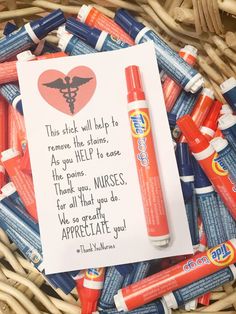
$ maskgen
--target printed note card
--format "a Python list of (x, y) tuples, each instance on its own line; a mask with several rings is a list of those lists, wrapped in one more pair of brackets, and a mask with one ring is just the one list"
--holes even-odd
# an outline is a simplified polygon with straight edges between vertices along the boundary
[[(30, 62), (18, 63), (18, 72), (24, 110), (40, 228), (45, 268), (48, 274), (87, 268), (122, 264), (171, 256), (192, 253), (192, 248), (173, 146), (164, 103), (158, 68), (152, 43), (146, 43), (141, 45), (116, 51)], [(149, 106), (156, 154), (169, 225), (171, 240), (167, 247), (159, 248), (154, 247), (148, 237), (145, 217), (136, 165), (128, 114), (125, 67), (136, 64), (140, 69), (144, 89)]]

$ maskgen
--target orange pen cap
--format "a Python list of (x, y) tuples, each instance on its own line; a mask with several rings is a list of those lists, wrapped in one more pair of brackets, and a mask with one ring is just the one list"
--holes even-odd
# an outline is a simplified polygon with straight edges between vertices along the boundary
[(208, 140), (205, 137), (200, 131), (192, 119), (190, 115), (186, 115), (177, 120), (177, 124), (184, 135), (185, 136), (190, 148), (193, 153), (198, 153), (202, 151), (207, 148), (208, 148), (209, 144)]

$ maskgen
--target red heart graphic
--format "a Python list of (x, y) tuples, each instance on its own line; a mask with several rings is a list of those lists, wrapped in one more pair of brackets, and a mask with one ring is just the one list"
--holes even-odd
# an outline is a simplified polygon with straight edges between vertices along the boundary
[(56, 109), (66, 114), (70, 115), (74, 115), (78, 113), (89, 101), (93, 95), (95, 91), (96, 87), (96, 77), (94, 72), (89, 68), (85, 66), (78, 66), (70, 71), (67, 75), (59, 71), (55, 70), (48, 70), (42, 73), (39, 78), (38, 83), (38, 88), (42, 97), (46, 100), (46, 102)]

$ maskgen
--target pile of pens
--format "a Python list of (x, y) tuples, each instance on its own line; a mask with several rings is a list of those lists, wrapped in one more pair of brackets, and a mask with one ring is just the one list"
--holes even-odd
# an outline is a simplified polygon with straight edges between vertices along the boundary
[[(198, 304), (210, 305), (210, 291), (236, 279), (236, 114), (236, 79), (232, 77), (221, 85), (221, 91), (227, 103), (223, 104), (214, 98), (214, 91), (204, 87), (204, 78), (194, 67), (197, 57), (197, 49), (188, 44), (176, 54), (154, 31), (147, 28), (124, 9), (117, 10), (114, 21), (110, 19), (91, 6), (83, 5), (76, 18), (70, 17), (66, 19), (62, 11), (57, 10), (42, 18), (29, 23), (18, 30), (14, 24), (7, 23), (4, 32), (5, 37), (0, 40), (0, 137), (1, 164), (0, 169), (0, 226), (17, 246), (19, 250), (40, 272), (44, 274), (43, 260), (33, 185), (20, 90), (17, 80), (16, 62), (28, 62), (35, 60), (93, 53), (124, 48), (151, 40), (154, 44), (161, 77), (164, 97), (173, 141), (192, 242), (195, 254), (191, 256), (174, 257), (170, 259), (141, 262), (104, 268), (96, 268), (44, 276), (53, 287), (62, 289), (67, 295), (76, 287), (78, 292), (83, 314), (98, 313), (117, 313), (121, 311), (131, 311), (131, 313), (169, 313), (170, 309), (182, 308), (195, 310)], [(58, 47), (43, 39), (47, 34), (56, 29), (59, 40)]]

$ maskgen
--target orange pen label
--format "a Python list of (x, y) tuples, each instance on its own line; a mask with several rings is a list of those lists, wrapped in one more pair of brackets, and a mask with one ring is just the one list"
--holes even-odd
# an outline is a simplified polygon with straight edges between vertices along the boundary
[(112, 35), (129, 44), (133, 46), (134, 42), (128, 34), (126, 34), (124, 30), (117, 24), (112, 20), (94, 8), (92, 8), (85, 21), (85, 23), (91, 27), (95, 27), (99, 29), (107, 32)]
[(94, 8), (92, 8), (90, 12), (85, 21), (85, 23), (91, 27), (94, 27), (96, 22), (100, 15), (101, 17), (102, 15), (102, 14)]
[(228, 172), (224, 165), (218, 156), (218, 155), (216, 152), (212, 160), (212, 168), (215, 173), (221, 176), (227, 176), (228, 174)]
[(225, 266), (230, 264), (234, 258), (235, 253), (234, 252), (234, 247), (228, 242), (209, 250), (207, 253), (207, 255), (209, 259), (214, 265), (219, 266)]

